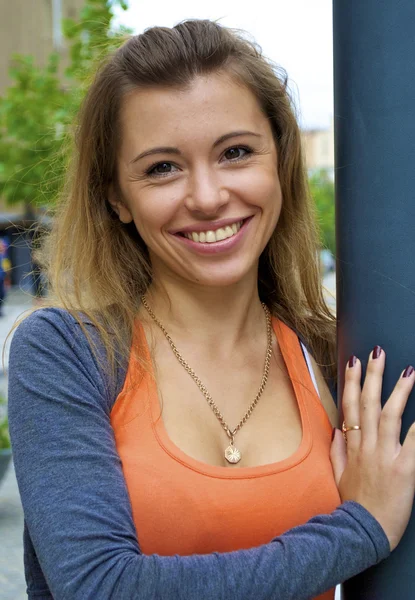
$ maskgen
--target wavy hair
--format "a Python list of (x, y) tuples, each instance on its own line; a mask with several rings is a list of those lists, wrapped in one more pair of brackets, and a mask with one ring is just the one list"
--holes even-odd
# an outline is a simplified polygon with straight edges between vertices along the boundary
[(100, 66), (85, 98), (76, 125), (73, 156), (65, 188), (54, 216), (53, 227), (43, 247), (43, 258), (52, 292), (50, 305), (63, 307), (78, 316), (82, 311), (98, 328), (113, 366), (117, 348), (125, 356), (130, 350), (130, 340), (141, 297), (151, 281), (151, 267), (146, 247), (133, 225), (122, 224), (108, 202), (109, 185), (117, 186), (116, 158), (120, 139), (119, 115), (124, 96), (136, 88), (163, 86), (185, 87), (198, 75), (227, 72), (252, 91), (271, 125), (278, 153), (278, 166), (283, 198), (282, 210), (276, 228), (260, 258), (258, 279), (259, 295), (272, 312), (297, 332), (309, 348), (328, 379), (335, 378), (335, 320), (323, 298), (318, 256), (319, 238), (303, 160), (301, 138), (284, 71), (264, 58), (259, 47), (242, 32), (230, 29), (208, 20), (188, 20), (172, 28), (154, 27), (130, 38)]

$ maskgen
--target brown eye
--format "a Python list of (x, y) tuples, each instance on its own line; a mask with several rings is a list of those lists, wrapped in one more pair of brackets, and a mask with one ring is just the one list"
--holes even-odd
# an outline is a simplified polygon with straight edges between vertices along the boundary
[(155, 164), (149, 168), (146, 172), (148, 176), (153, 177), (161, 177), (172, 174), (178, 171), (178, 168), (170, 162), (161, 162)]
[(169, 163), (161, 163), (154, 167), (153, 172), (160, 173), (169, 173), (171, 170), (172, 165)]
[(250, 152), (247, 148), (239, 147), (232, 147), (225, 151), (224, 155), (223, 155), (225, 159), (230, 161), (235, 160), (239, 160), (246, 157)]

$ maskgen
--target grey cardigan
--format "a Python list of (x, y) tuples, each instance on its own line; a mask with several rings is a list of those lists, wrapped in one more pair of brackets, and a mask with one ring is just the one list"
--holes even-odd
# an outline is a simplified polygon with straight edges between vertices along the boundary
[[(25, 516), (24, 543), (25, 571), (29, 600), (151, 600), (304, 600), (315, 596), (384, 559), (390, 552), (388, 541), (379, 523), (359, 504), (347, 501), (329, 515), (318, 516), (259, 547), (227, 553), (185, 556), (142, 555), (139, 544), (140, 532), (135, 530), (128, 494), (110, 422), (110, 411), (126, 374), (120, 369), (117, 381), (111, 380), (95, 358), (85, 336), (74, 318), (64, 311), (56, 309), (43, 309), (30, 316), (18, 328), (12, 340), (9, 365), (9, 417), (15, 468)], [(93, 326), (85, 321), (92, 336), (97, 336)]]

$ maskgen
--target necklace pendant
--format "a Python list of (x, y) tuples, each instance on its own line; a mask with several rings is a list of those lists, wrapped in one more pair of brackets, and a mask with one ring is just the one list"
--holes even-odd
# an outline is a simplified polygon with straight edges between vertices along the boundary
[(238, 463), (241, 459), (241, 452), (232, 444), (231, 444), (226, 448), (225, 453), (225, 457), (228, 462), (232, 464), (234, 464)]

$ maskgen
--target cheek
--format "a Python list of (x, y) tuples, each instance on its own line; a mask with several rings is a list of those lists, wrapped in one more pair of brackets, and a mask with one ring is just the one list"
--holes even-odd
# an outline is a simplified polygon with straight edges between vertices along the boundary
[(270, 238), (276, 227), (280, 217), (282, 206), (282, 192), (279, 179), (275, 174), (271, 173), (267, 177), (263, 177), (261, 187), (257, 188), (262, 201), (261, 208), (266, 216), (266, 236)]
[(281, 209), (282, 201), (282, 192), (280, 183), (278, 175), (275, 173), (273, 173), (268, 176), (268, 178), (264, 178), (264, 194), (269, 198), (269, 202), (274, 211), (279, 215)]
[(168, 229), (177, 213), (179, 202), (175, 195), (168, 191), (166, 186), (166, 190), (160, 189), (143, 192), (131, 202), (132, 211), (134, 222), (139, 233), (146, 243), (152, 238), (161, 234), (162, 230)]
[(274, 171), (262, 171), (259, 176), (247, 178), (243, 183), (243, 189), (246, 196), (250, 198), (252, 202), (264, 210), (275, 211), (279, 213), (282, 199), (281, 189), (279, 179)]

